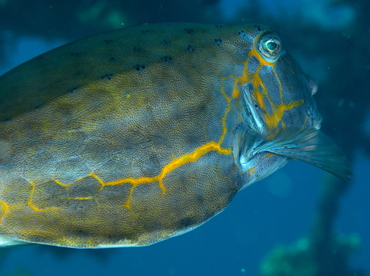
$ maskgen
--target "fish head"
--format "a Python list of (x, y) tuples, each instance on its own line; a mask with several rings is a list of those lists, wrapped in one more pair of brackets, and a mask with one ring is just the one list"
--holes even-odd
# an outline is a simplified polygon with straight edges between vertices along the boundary
[(350, 174), (348, 163), (342, 151), (328, 138), (320, 130), (322, 118), (317, 108), (314, 98), (318, 88), (316, 83), (304, 72), (296, 61), (284, 50), (280, 37), (274, 31), (261, 32), (254, 42), (254, 47), (250, 50), (247, 60), (247, 75), (241, 89), (242, 93), (244, 122), (240, 124), (235, 132), (235, 150), (234, 155), (239, 166), (244, 172), (244, 187), (269, 175), (283, 166), (290, 160), (301, 160), (330, 172), (344, 179), (348, 179)]
[(303, 71), (299, 65), (283, 48), (280, 37), (275, 33), (272, 32), (263, 33), (256, 41), (254, 47), (250, 52), (248, 59), (248, 75), (246, 83), (243, 86), (243, 97), (247, 111), (246, 121), (252, 129), (260, 133), (264, 132), (269, 129), (279, 129), (297, 127), (314, 128), (319, 129), (321, 124), (322, 118), (317, 109), (313, 96), (317, 90), (317, 84), (307, 75)]

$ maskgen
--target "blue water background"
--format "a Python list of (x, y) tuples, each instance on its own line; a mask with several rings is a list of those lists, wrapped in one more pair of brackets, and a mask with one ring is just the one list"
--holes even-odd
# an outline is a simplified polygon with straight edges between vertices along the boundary
[[(39, 276), (52, 275), (58, 276), (73, 275), (219, 275), (257, 275), (263, 257), (274, 247), (279, 244), (291, 245), (309, 232), (313, 219), (320, 188), (320, 181), (325, 172), (301, 162), (290, 162), (286, 167), (264, 180), (250, 186), (237, 195), (235, 199), (225, 211), (201, 227), (189, 233), (149, 247), (100, 250), (83, 250), (57, 249), (44, 246), (35, 246), (11, 248), (2, 252), (0, 264), (0, 275), (9, 276), (18, 274)], [(340, 214), (335, 225), (339, 233), (358, 235), (361, 239), (361, 248), (351, 259), (351, 265), (370, 271), (370, 239), (369, 198), (370, 192), (369, 177), (370, 161), (359, 151), (353, 165), (353, 186), (341, 203)], [(294, 14), (301, 9), (312, 9), (306, 20), (331, 28), (337, 28), (354, 18), (351, 9), (325, 10), (326, 1), (280, 1), (276, 3), (266, 0), (260, 0), (265, 4), (266, 16), (278, 17), (282, 10), (287, 14)], [(23, 37), (6, 41), (7, 60), (5, 64), (0, 64), (0, 74), (34, 56), (65, 42), (61, 40), (46, 41), (33, 37)], [(324, 74), (325, 68), (316, 69), (320, 61), (313, 62), (303, 58), (297, 49), (295, 57), (299, 60), (306, 72), (318, 79)], [(248, 5), (248, 1), (236, 0), (223, 0), (221, 4), (225, 13), (225, 20), (231, 21), (239, 6)], [(336, 25), (331, 26), (334, 17), (340, 19)], [(365, 127), (370, 132), (370, 116)], [(3, 33), (5, 38), (9, 38), (9, 34)]]

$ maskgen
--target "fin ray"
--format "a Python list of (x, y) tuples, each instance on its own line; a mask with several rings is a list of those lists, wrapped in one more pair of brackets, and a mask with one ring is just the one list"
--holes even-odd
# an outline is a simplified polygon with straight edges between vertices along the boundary
[(271, 130), (264, 137), (274, 137), (259, 145), (256, 152), (267, 151), (291, 158), (291, 159), (300, 160), (324, 170), (344, 180), (349, 180), (351, 175), (349, 163), (344, 153), (333, 141), (320, 131), (315, 129), (284, 129), (277, 134), (273, 135)]

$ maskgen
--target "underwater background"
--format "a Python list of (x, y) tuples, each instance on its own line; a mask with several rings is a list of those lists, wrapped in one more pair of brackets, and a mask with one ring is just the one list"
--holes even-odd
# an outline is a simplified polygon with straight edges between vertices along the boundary
[(269, 177), (241, 191), (226, 210), (199, 228), (186, 234), (148, 247), (96, 250), (77, 250), (43, 246), (30, 246), (0, 249), (0, 276), (31, 275), (37, 276), (54, 275), (211, 275), (309, 276), (314, 275), (356, 276), (369, 275), (370, 267), (370, 187), (369, 183), (370, 159), (370, 101), (368, 80), (370, 75), (370, 2), (366, 0), (287, 0), (279, 1), (257, 0), (188, 0), (136, 1), (74, 0), (54, 1), (0, 0), (0, 74), (33, 57), (55, 47), (82, 37), (117, 28), (153, 22), (241, 23), (260, 23), (272, 26), (280, 33), (285, 48), (301, 65), (306, 73), (319, 83), (319, 90), (315, 98), (323, 118), (323, 131), (329, 136), (345, 151), (352, 163), (353, 176), (350, 182), (343, 182), (314, 167), (301, 162), (292, 162)]

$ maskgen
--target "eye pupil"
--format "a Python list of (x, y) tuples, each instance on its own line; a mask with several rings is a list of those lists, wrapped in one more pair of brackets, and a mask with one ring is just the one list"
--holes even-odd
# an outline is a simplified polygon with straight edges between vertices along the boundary
[(275, 51), (277, 47), (278, 47), (276, 42), (272, 41), (269, 41), (268, 43), (267, 41), (266, 48), (271, 51)]

